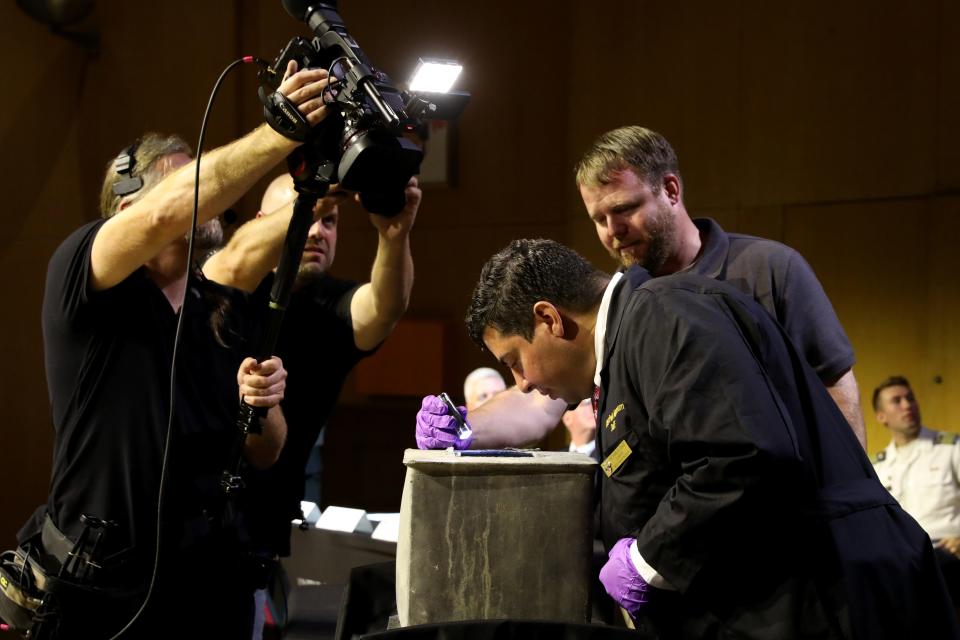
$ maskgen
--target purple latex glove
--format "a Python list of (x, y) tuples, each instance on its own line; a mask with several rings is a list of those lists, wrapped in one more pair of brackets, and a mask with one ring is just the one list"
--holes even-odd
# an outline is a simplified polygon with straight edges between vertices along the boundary
[[(457, 432), (457, 421), (453, 416), (448, 414), (447, 406), (439, 397), (432, 395), (423, 397), (421, 409), (417, 412), (416, 425), (416, 441), (419, 449), (444, 449), (450, 447), (460, 450), (468, 449), (473, 439), (472, 434), (465, 439), (459, 439)], [(467, 411), (465, 407), (459, 405), (458, 410), (465, 421), (467, 417)]]
[(608, 560), (599, 573), (599, 579), (608, 594), (625, 610), (635, 619), (649, 598), (650, 587), (638, 573), (630, 557), (630, 546), (634, 543), (634, 538), (622, 538), (613, 547), (608, 554)]

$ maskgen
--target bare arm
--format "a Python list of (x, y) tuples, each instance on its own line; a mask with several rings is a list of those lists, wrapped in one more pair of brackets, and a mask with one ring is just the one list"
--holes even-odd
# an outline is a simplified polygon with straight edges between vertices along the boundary
[(361, 286), (351, 300), (351, 313), (356, 346), (362, 350), (371, 350), (387, 337), (407, 308), (414, 279), (414, 267), (410, 247), (409, 236), (422, 196), (416, 178), (412, 178), (406, 189), (406, 206), (399, 214), (388, 219), (371, 213), (371, 220), (378, 230), (378, 247), (371, 273), (371, 281)]
[(262, 470), (271, 467), (278, 459), (286, 440), (287, 426), (282, 410), (279, 405), (269, 409), (266, 417), (261, 420), (262, 434), (248, 434), (244, 443), (244, 456), (255, 469)]
[(473, 430), (473, 441), (470, 448), (494, 448), (523, 446), (540, 440), (556, 427), (566, 409), (566, 403), (562, 400), (552, 400), (548, 397), (537, 392), (523, 393), (517, 386), (513, 386), (496, 395), (468, 415), (468, 420)]
[(864, 419), (861, 410), (858, 385), (851, 368), (834, 383), (825, 387), (846, 419), (861, 445), (866, 451), (866, 435)]
[(264, 407), (268, 409), (266, 417), (261, 420), (262, 434), (249, 434), (244, 441), (244, 456), (252, 466), (258, 469), (266, 469), (273, 465), (278, 458), (286, 439), (287, 427), (283, 413), (279, 405), (284, 396), (286, 373), (280, 358), (274, 356), (258, 364), (254, 358), (247, 358), (242, 362), (237, 374), (238, 387), (240, 395), (247, 404), (256, 407)]
[[(195, 161), (179, 168), (165, 178), (141, 198), (123, 209), (107, 221), (98, 232), (91, 248), (91, 287), (96, 290), (103, 290), (116, 285), (155, 256), (165, 247), (189, 230), (192, 216), (196, 165)], [(198, 223), (206, 222), (234, 203), (260, 178), (295, 148), (297, 143), (282, 136), (264, 124), (245, 137), (205, 154), (200, 163)], [(322, 70), (306, 70), (286, 78), (281, 88), (306, 116), (312, 125), (324, 118), (325, 110), (317, 97), (326, 85), (326, 72)]]

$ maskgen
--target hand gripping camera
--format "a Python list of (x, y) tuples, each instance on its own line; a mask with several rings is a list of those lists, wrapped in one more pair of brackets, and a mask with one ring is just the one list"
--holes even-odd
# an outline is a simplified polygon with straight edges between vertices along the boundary
[[(364, 207), (369, 211), (387, 216), (396, 215), (405, 205), (404, 189), (410, 177), (418, 173), (423, 153), (420, 148), (404, 135), (421, 127), (421, 119), (456, 116), (449, 107), (443, 109), (422, 95), (411, 95), (396, 89), (387, 75), (374, 67), (349, 33), (337, 11), (336, 0), (312, 3), (304, 0), (283, 0), (282, 4), (290, 15), (305, 22), (316, 35), (311, 41), (297, 36), (288, 43), (270, 68), (260, 72), (260, 94), (266, 120), (275, 130), (292, 139), (304, 142), (319, 159), (318, 178), (329, 183), (338, 183), (344, 189), (359, 192)], [(325, 120), (312, 129), (299, 112), (277, 90), (289, 60), (296, 60), (299, 69), (320, 67), (329, 70), (330, 84), (322, 96), (329, 112)], [(459, 100), (456, 110), (462, 110), (466, 100)]]

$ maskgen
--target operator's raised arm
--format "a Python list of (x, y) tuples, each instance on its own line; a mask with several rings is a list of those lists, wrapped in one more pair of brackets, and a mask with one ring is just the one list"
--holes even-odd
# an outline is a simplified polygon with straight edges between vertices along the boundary
[(372, 268), (370, 281), (359, 288), (351, 301), (350, 307), (355, 343), (359, 349), (367, 351), (374, 349), (389, 335), (408, 306), (414, 278), (414, 269), (409, 236), (415, 220), (422, 196), (416, 178), (411, 178), (404, 191), (405, 205), (397, 215), (386, 217), (370, 212), (369, 219), (378, 232), (377, 251)]
[[(90, 252), (90, 285), (95, 292), (115, 286), (137, 269), (168, 249), (190, 229), (194, 198), (196, 165), (185, 148), (171, 153), (144, 149), (140, 152), (150, 164), (139, 169), (134, 164), (132, 178), (141, 177), (144, 188), (122, 196), (114, 192), (113, 184), (105, 185), (101, 202), (106, 220), (95, 235)], [(296, 142), (283, 136), (264, 124), (240, 139), (203, 155), (200, 169), (198, 223), (207, 223), (237, 201), (258, 180), (297, 146)], [(308, 123), (317, 124), (326, 114), (320, 96), (326, 85), (327, 71), (313, 68), (295, 73), (296, 64), (291, 62), (286, 79), (279, 90), (300, 107)], [(165, 279), (179, 274), (174, 267)]]

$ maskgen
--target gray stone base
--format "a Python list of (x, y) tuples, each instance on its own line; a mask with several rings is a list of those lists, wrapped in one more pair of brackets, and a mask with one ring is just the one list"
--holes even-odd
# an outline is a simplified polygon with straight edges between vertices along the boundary
[(450, 621), (503, 618), (584, 622), (588, 619), (590, 574), (593, 477), (596, 462), (581, 453), (536, 452), (530, 457), (460, 457), (453, 452), (408, 450), (403, 458), (407, 469), (401, 508), (400, 535), (397, 550), (397, 603), (400, 622), (403, 626)]

